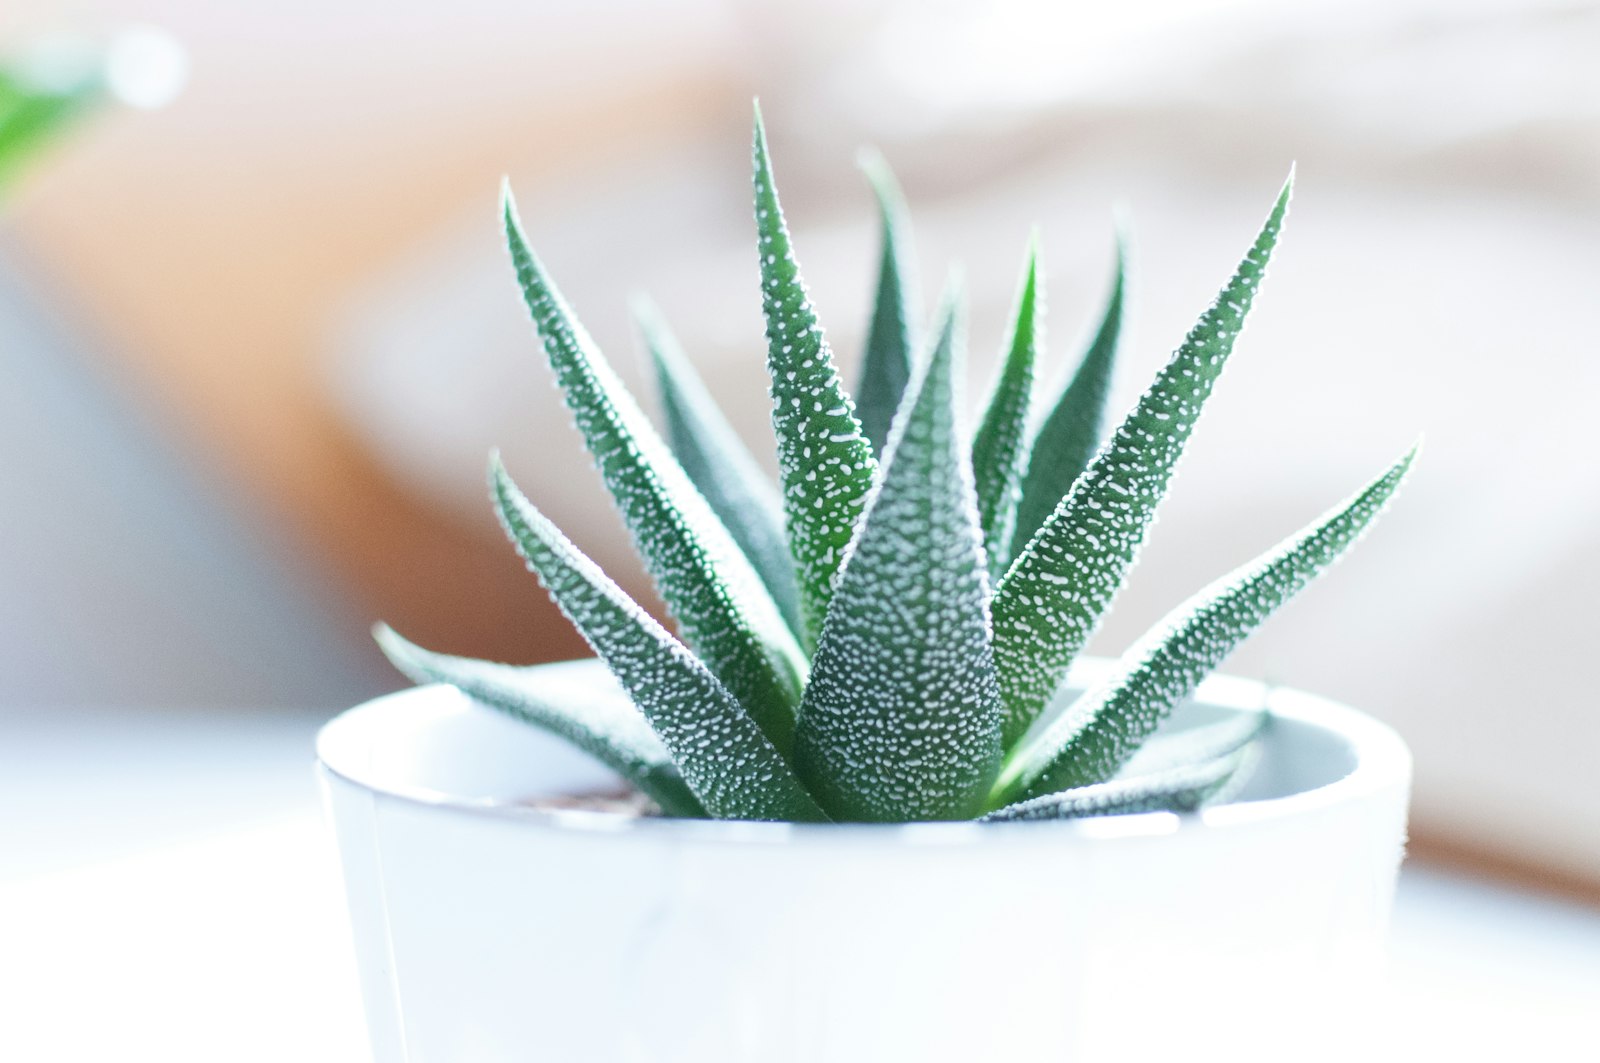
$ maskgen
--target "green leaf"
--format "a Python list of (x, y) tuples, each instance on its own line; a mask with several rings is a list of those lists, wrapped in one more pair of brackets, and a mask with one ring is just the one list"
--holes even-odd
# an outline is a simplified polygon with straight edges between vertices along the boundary
[(521, 721), (538, 726), (572, 743), (627, 779), (658, 804), (666, 815), (701, 819), (707, 815), (682, 778), (665, 747), (621, 687), (599, 661), (574, 662), (562, 668), (517, 666), (435, 653), (414, 645), (386, 625), (378, 625), (373, 634), (383, 651), (399, 670), (418, 683), (440, 682), (450, 684), (476, 700)]
[(508, 244), (521, 288), (566, 401), (669, 611), (678, 622), (687, 642), (779, 747), (787, 751), (792, 741), (793, 718), (804, 679), (804, 657), (777, 607), (747, 559), (663, 443), (575, 317), (526, 242), (508, 187), (502, 203)]
[(1256, 711), (1232, 712), (1219, 720), (1170, 732), (1165, 729), (1159, 730), (1140, 746), (1119, 772), (1118, 778), (1154, 774), (1227, 756), (1258, 738), (1270, 724), (1271, 713), (1265, 708)]
[(1259, 756), (1259, 743), (1253, 741), (1223, 756), (1167, 769), (1162, 772), (1127, 777), (1048, 794), (1011, 804), (981, 818), (984, 822), (1079, 818), (1164, 811), (1187, 813), (1218, 800), (1244, 782)]
[(1212, 584), (1171, 614), (1126, 654), (1118, 673), (1084, 695), (1012, 757), (997, 789), (1010, 801), (1109, 780), (1176, 705), (1250, 633), (1354, 544), (1385, 506), (1409, 470), (1417, 451), (1416, 447), (1341, 506), (1258, 559)]
[(856, 392), (858, 417), (875, 454), (881, 454), (895, 414), (911, 375), (915, 347), (912, 330), (918, 318), (909, 218), (901, 191), (886, 161), (875, 151), (864, 151), (859, 161), (878, 199), (881, 222), (881, 244), (879, 277), (867, 342)]
[(983, 530), (991, 580), (998, 580), (1008, 564), (1025, 457), (1024, 435), (1031, 408), (1037, 350), (1042, 340), (1042, 304), (1038, 273), (1038, 241), (1036, 235), (1029, 247), (1008, 348), (1008, 352), (973, 443), (972, 458), (978, 507)]
[(803, 788), (784, 757), (738, 700), (699, 659), (667, 632), (555, 528), (517, 489), (496, 456), (491, 463), (491, 482), (499, 514), (511, 538), (555, 601), (610, 669), (670, 753), (686, 784), (711, 816), (721, 819), (820, 821), (827, 819)]
[(91, 107), (104, 94), (99, 78), (86, 78), (59, 91), (32, 87), (10, 72), (0, 70), (0, 192), (4, 191), (28, 157)]
[(1000, 758), (1000, 708), (987, 613), (988, 589), (975, 496), (955, 411), (957, 316), (953, 300), (947, 305), (936, 348), (907, 393), (890, 436), (882, 475), (854, 541), (819, 643), (797, 730), (797, 769), (818, 801), (837, 819), (879, 821), (971, 818), (980, 812)]
[(1119, 225), (1112, 283), (1098, 327), (1077, 367), (1032, 437), (1007, 558), (1019, 554), (1057, 507), (1099, 449), (1124, 317), (1127, 237)]
[(1196, 420), (1231, 352), (1277, 240), (1293, 184), (1290, 177), (1252, 247), (1234, 275), (1112, 437), (1015, 560), (998, 586), (993, 605), (997, 662), (1006, 706), (1005, 740), (1009, 749), (1024, 735), (1055, 692), (1072, 661), (1097, 626), (1135, 560)]
[(844, 554), (876, 472), (877, 463), (842, 383), (800, 275), (774, 184), (763, 126), (757, 109), (754, 138), (754, 190), (774, 423), (789, 542), (799, 578), (806, 647), (813, 646), (826, 616)]
[(637, 300), (634, 312), (654, 365), (670, 446), (677, 460), (753, 566), (793, 632), (802, 631), (798, 585), (785, 534), (782, 503), (779, 494), (726, 419), (660, 315), (650, 303)]

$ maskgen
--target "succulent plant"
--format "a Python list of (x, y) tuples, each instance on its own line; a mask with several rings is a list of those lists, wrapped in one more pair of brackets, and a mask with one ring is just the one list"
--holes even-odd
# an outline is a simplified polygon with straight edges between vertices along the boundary
[(1157, 809), (1190, 810), (1234, 790), (1251, 766), (1270, 718), (1263, 710), (1172, 733), (1158, 728), (1206, 675), (1257, 626), (1356, 542), (1409, 472), (1415, 448), (1328, 513), (1265, 554), (1199, 592), (1130, 649), (1106, 677), (1075, 698), (1063, 696), (1064, 679), (1131, 569), (1200, 412), (1229, 358), (1278, 239), (1289, 203), (1292, 173), (1237, 270), (1125, 418), (1105, 437), (1104, 414), (1123, 316), (1124, 242), (1119, 231), (1114, 275), (1098, 328), (1062, 390), (1035, 416), (1043, 299), (1037, 244), (1030, 244), (998, 379), (971, 438), (959, 416), (964, 327), (959, 286), (951, 285), (925, 343), (916, 342), (907, 217), (895, 181), (878, 158), (865, 165), (881, 206), (883, 253), (857, 402), (847, 393), (803, 282), (780, 205), (759, 110), (754, 135), (755, 219), (780, 482), (774, 486), (742, 445), (653, 308), (638, 313), (660, 388), (666, 439), (657, 433), (572, 313), (528, 243), (509, 192), (503, 194), (504, 225), (516, 276), (565, 399), (679, 632), (668, 632), (539, 512), (492, 456), (489, 482), (502, 523), (529, 565), (615, 678), (576, 693), (543, 670), (430, 653), (380, 625), (376, 637), (395, 664), (415, 680), (449, 682), (481, 702), (558, 734), (618, 771), (670, 816), (825, 822), (1060, 818)]

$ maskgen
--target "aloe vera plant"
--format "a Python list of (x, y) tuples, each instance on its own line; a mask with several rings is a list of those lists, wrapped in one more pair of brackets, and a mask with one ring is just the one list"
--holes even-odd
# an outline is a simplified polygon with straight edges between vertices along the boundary
[(1120, 230), (1111, 292), (1085, 351), (1051, 401), (1039, 402), (1044, 283), (1037, 240), (1030, 242), (1000, 371), (974, 434), (961, 419), (964, 330), (960, 286), (953, 283), (919, 346), (907, 222), (897, 184), (876, 156), (865, 163), (881, 206), (883, 251), (857, 406), (844, 384), (804, 283), (776, 188), (771, 157), (758, 111), (754, 139), (755, 223), (780, 482), (772, 484), (737, 438), (656, 311), (641, 307), (640, 322), (662, 396), (665, 440), (626, 392), (530, 247), (508, 191), (502, 209), (514, 271), (559, 385), (678, 630), (670, 633), (603, 573), (522, 495), (497, 457), (491, 460), (492, 497), (507, 532), (534, 572), (617, 680), (579, 699), (541, 670), (434, 654), (379, 626), (380, 646), (414, 680), (452, 683), (481, 702), (565, 737), (627, 778), (670, 816), (797, 821), (1028, 820), (1195, 808), (1236, 791), (1255, 760), (1270, 719), (1263, 712), (1177, 733), (1160, 727), (1207, 673), (1280, 606), (1349, 549), (1384, 508), (1410, 469), (1416, 448), (1298, 534), (1195, 595), (1135, 645), (1105, 678), (1075, 699), (1061, 697), (1066, 675), (1131, 570), (1201, 410), (1228, 362), (1277, 244), (1289, 206), (1292, 173), (1233, 275), (1128, 414), (1108, 434), (1102, 431), (1124, 309), (1125, 258)]

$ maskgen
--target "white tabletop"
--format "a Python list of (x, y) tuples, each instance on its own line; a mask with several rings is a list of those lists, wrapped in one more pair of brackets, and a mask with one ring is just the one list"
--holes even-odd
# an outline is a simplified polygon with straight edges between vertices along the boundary
[[(73, 712), (0, 714), (0, 996), (0, 1059), (45, 1063), (144, 1058), (166, 1061), (344, 1063), (365, 1058), (360, 1007), (333, 845), (319, 818), (309, 748), (318, 718), (307, 713)], [(1462, 1058), (1600, 1059), (1600, 912), (1411, 865), (1403, 873), (1395, 920), (1390, 990), (1374, 1036), (1375, 1060)]]

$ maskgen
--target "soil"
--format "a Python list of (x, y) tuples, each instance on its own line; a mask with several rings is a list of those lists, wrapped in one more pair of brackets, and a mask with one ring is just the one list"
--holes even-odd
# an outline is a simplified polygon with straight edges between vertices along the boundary
[(659, 807), (641, 792), (630, 788), (616, 788), (561, 795), (526, 799), (518, 803), (528, 807), (549, 810), (568, 810), (591, 811), (634, 817), (657, 816), (661, 814)]

